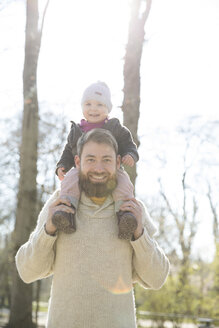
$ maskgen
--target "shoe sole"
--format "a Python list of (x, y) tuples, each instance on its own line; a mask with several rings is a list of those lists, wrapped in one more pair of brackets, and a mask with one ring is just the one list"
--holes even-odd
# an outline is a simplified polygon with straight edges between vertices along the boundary
[(132, 214), (124, 213), (122, 217), (120, 218), (119, 225), (119, 234), (118, 236), (120, 239), (131, 240), (133, 234), (137, 227), (137, 223), (136, 219)]
[(75, 232), (76, 230), (74, 226), (74, 215), (70, 213), (67, 213), (63, 211), (56, 211), (52, 217), (52, 223), (56, 226), (58, 230), (68, 234)]

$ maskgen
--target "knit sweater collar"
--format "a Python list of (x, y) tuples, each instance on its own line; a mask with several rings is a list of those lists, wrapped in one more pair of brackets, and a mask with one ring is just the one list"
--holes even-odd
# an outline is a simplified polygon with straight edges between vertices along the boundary
[(111, 212), (111, 214), (114, 213), (115, 209), (114, 208), (114, 202), (112, 196), (108, 196), (103, 204), (99, 205), (93, 202), (90, 198), (86, 196), (84, 192), (82, 192), (79, 204), (79, 210), (81, 207), (81, 209), (89, 211), (89, 216), (97, 218), (102, 218), (107, 217)]

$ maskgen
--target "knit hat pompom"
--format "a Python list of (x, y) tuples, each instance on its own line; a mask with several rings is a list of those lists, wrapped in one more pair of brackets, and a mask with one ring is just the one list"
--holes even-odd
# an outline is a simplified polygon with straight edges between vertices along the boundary
[(94, 100), (99, 101), (105, 105), (108, 109), (109, 113), (110, 112), (112, 108), (111, 97), (111, 93), (109, 88), (105, 82), (97, 81), (97, 82), (92, 84), (86, 88), (84, 92), (82, 98), (81, 103), (82, 107), (84, 103), (89, 100)]

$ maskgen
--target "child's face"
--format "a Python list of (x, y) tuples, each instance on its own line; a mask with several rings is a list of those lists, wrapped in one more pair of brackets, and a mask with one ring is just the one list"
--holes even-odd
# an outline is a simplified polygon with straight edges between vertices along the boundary
[(98, 101), (94, 100), (87, 100), (83, 105), (83, 114), (86, 120), (91, 123), (97, 123), (102, 121), (106, 119), (108, 115), (108, 108), (102, 103)]

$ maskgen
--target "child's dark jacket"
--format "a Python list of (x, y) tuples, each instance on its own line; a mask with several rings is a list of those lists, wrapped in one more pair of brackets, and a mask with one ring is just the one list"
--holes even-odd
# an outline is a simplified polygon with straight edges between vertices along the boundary
[[(103, 128), (111, 132), (115, 138), (118, 144), (118, 152), (121, 157), (129, 153), (137, 163), (139, 157), (136, 145), (133, 140), (132, 136), (130, 132), (126, 127), (122, 126), (117, 118), (111, 118), (104, 124)], [(75, 165), (74, 161), (74, 157), (77, 153), (77, 142), (80, 137), (84, 132), (81, 129), (79, 124), (72, 122), (71, 129), (67, 139), (67, 143), (62, 154), (61, 158), (57, 164), (56, 172), (59, 167), (64, 167), (66, 172), (71, 169)]]

